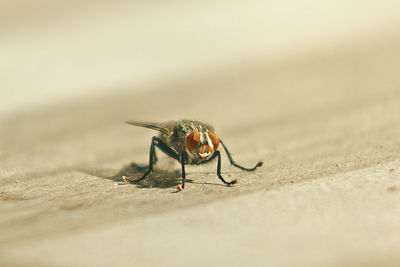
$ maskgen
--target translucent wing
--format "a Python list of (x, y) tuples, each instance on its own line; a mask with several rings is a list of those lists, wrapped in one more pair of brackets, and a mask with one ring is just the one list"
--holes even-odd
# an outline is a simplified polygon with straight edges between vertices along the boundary
[(159, 131), (163, 133), (168, 133), (169, 129), (166, 126), (166, 125), (159, 123), (146, 122), (130, 121), (126, 121), (126, 123), (136, 126), (143, 127)]

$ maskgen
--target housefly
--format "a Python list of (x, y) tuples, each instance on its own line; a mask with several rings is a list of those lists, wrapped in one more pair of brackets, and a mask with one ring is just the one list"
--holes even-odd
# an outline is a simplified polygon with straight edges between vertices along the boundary
[(164, 123), (154, 123), (131, 121), (125, 122), (132, 125), (153, 129), (160, 132), (158, 136), (153, 136), (150, 147), (149, 162), (148, 169), (140, 179), (130, 181), (133, 183), (137, 183), (145, 179), (153, 170), (153, 167), (157, 161), (155, 146), (169, 156), (176, 160), (181, 164), (182, 184), (177, 188), (181, 190), (185, 187), (185, 165), (197, 165), (209, 162), (217, 157), (217, 176), (225, 185), (232, 185), (237, 183), (237, 180), (227, 181), (221, 176), (221, 155), (218, 149), (221, 143), (231, 164), (240, 169), (246, 171), (254, 171), (258, 167), (262, 166), (263, 162), (259, 162), (252, 168), (246, 168), (236, 163), (235, 162), (223, 141), (216, 135), (212, 126), (198, 121), (190, 120), (181, 120), (177, 121), (171, 121)]

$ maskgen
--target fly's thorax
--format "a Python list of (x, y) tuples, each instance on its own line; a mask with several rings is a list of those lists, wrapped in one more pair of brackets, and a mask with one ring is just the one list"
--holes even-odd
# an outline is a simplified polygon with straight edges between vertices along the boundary
[(218, 148), (219, 142), (219, 138), (213, 132), (206, 130), (208, 131), (197, 131), (189, 133), (186, 137), (185, 144), (187, 153), (189, 157), (189, 161), (200, 162), (209, 159), (214, 153)]
[[(210, 131), (212, 132), (214, 131), (213, 127), (204, 123), (196, 121), (190, 120), (183, 120), (179, 121), (169, 121), (166, 127), (169, 129), (165, 136), (168, 144), (173, 148), (180, 154), (185, 152), (189, 154), (190, 158), (192, 153), (187, 150), (186, 143), (187, 138), (191, 133), (195, 132), (199, 132), (205, 133)], [(202, 138), (204, 139), (204, 135)]]

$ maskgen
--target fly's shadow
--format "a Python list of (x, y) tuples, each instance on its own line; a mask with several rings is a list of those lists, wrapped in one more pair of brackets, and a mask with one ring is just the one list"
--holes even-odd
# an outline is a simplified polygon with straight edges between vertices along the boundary
[[(88, 170), (84, 170), (84, 172), (94, 176), (100, 177), (106, 179), (112, 180), (118, 182), (124, 182), (123, 176), (125, 176), (128, 181), (132, 181), (132, 185), (135, 185), (140, 188), (168, 188), (176, 186), (181, 183), (181, 175), (179, 170), (165, 170), (156, 168), (147, 178), (137, 183), (133, 182), (142, 176), (148, 169), (148, 165), (140, 165), (133, 162), (123, 167), (119, 170), (104, 168), (101, 169), (99, 168)], [(191, 182), (190, 180), (187, 182)]]

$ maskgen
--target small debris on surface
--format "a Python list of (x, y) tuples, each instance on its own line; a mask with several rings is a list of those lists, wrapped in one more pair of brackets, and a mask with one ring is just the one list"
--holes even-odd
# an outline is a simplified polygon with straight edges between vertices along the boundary
[(387, 188), (387, 191), (390, 192), (395, 192), (400, 191), (400, 187), (398, 186), (391, 186)]
[(122, 185), (129, 184), (129, 182), (126, 176), (122, 176), (123, 181), (119, 182), (114, 184), (114, 186)]
[(183, 191), (183, 189), (181, 185), (178, 185), (176, 188), (177, 190), (170, 193), (177, 193)]

